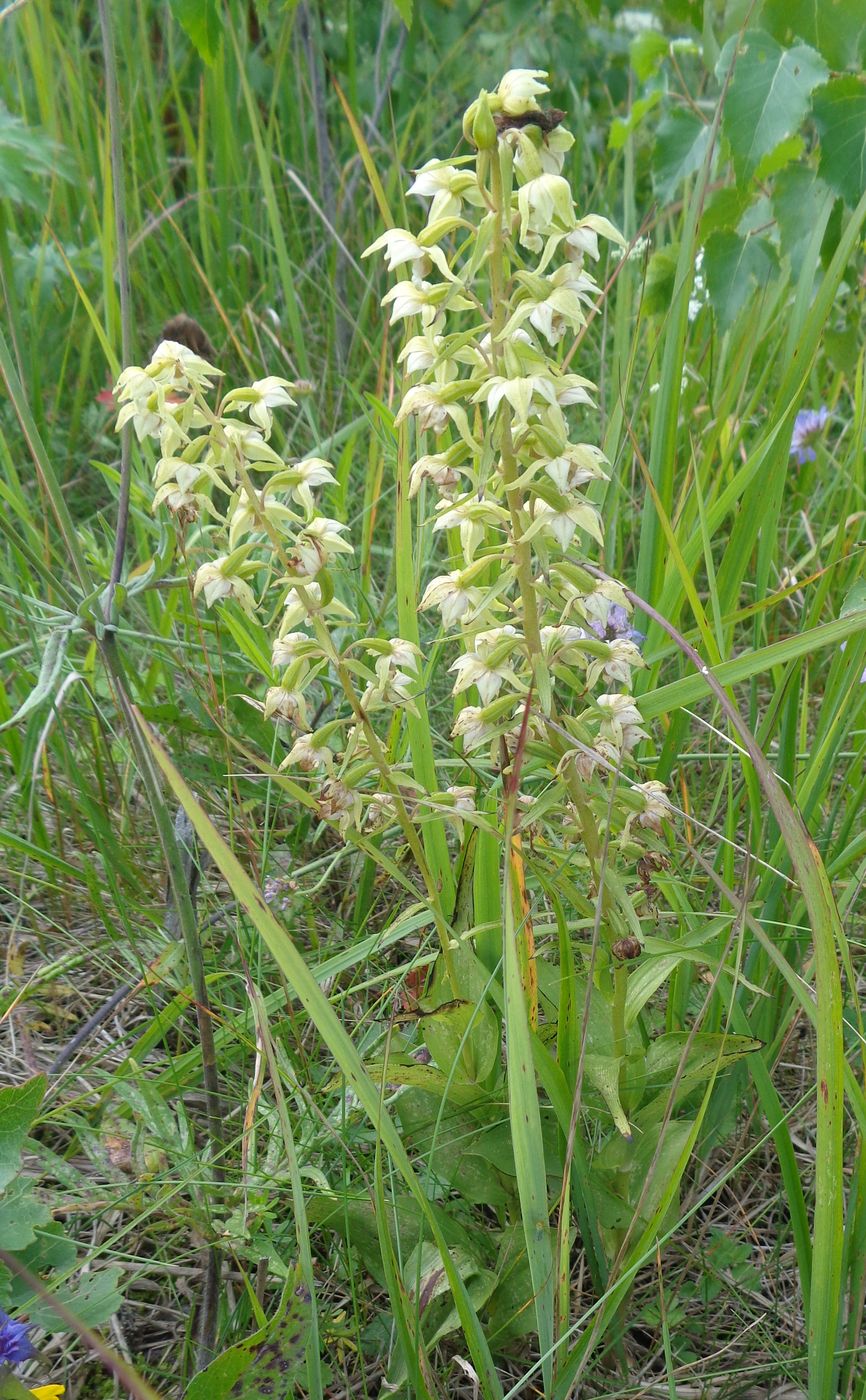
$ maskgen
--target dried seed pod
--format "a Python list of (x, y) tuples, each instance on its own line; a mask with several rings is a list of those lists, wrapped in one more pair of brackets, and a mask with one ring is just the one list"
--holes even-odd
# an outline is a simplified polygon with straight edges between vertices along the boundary
[(616, 941), (612, 946), (611, 950), (614, 957), (622, 961), (635, 959), (641, 955), (642, 947), (640, 940), (635, 936), (627, 936)]

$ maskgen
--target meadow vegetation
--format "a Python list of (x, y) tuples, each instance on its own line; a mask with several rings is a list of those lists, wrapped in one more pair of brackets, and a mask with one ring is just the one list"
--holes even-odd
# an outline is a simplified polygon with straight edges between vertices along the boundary
[(866, 826), (866, 589), (863, 585), (866, 241), (866, 21), (859, 0), (654, 0), (638, 10), (609, 0), (414, 0), (227, 3), (18, 0), (0, 8), (0, 493), (0, 853), (5, 966), (0, 992), (0, 1396), (268, 1397), (757, 1397), (866, 1400), (866, 1065), (861, 1007)]

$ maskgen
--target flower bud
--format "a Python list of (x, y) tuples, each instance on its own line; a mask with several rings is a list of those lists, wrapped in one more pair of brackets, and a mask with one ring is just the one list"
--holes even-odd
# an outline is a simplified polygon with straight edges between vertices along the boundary
[(487, 93), (483, 90), (473, 106), (475, 110), (471, 125), (471, 140), (478, 150), (491, 150), (495, 148), (497, 141), (497, 132), (491, 111)]

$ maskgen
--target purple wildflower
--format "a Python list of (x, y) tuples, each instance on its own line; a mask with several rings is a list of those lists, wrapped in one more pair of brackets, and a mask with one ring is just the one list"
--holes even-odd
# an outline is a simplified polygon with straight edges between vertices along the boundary
[(604, 623), (597, 620), (590, 621), (588, 625), (593, 634), (602, 641), (627, 640), (639, 645), (645, 640), (645, 634), (632, 627), (629, 615), (626, 608), (622, 604), (610, 603), (607, 619)]
[(816, 459), (816, 453), (812, 444), (822, 433), (831, 414), (823, 404), (818, 410), (800, 410), (796, 416), (789, 455), (796, 457), (797, 464), (801, 466)]
[(14, 1321), (0, 1307), (0, 1363), (13, 1365), (27, 1361), (37, 1353), (27, 1337), (28, 1324)]

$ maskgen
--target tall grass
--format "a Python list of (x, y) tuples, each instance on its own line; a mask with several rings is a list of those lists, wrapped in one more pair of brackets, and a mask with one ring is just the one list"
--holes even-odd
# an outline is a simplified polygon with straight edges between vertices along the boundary
[[(565, 861), (552, 882), (545, 853), (527, 841), (503, 873), (500, 846), (484, 825), (457, 863), (441, 822), (424, 827), (425, 858), (454, 932), (475, 928), (471, 995), (508, 1019), (508, 1080), (490, 1133), (508, 1130), (515, 1145), (522, 1230), (502, 1231), (503, 1211), (472, 1196), (464, 1118), (445, 1097), (434, 1122), (405, 1133), (394, 1085), (418, 1083), (406, 1015), (437, 952), (435, 898), (422, 899), (399, 851), (373, 838), (342, 846), (320, 827), (308, 790), (279, 771), (282, 744), (245, 701), (266, 640), (193, 607), (168, 528), (149, 513), (149, 452), (138, 454), (132, 483), (128, 587), (118, 595), (117, 649), (137, 716), (126, 730), (100, 656), (97, 596), (111, 567), (118, 472), (110, 409), (95, 399), (120, 366), (120, 315), (100, 36), (89, 6), (31, 3), (0, 24), (9, 51), (0, 97), (63, 148), (33, 207), (1, 201), (6, 402), (0, 405), (2, 723), (29, 701), (43, 667), (44, 694), (3, 736), (5, 800), (0, 836), (10, 910), (4, 1016), (10, 1079), (33, 1073), (118, 987), (132, 987), (120, 1013), (97, 1030), (46, 1098), (36, 1149), (57, 1210), (81, 1211), (89, 1262), (124, 1264), (123, 1346), (159, 1393), (176, 1395), (194, 1365), (190, 1305), (200, 1298), (202, 1245), (220, 1250), (219, 1344), (230, 1345), (266, 1322), (298, 1258), (314, 1304), (301, 1384), (307, 1393), (375, 1393), (384, 1373), (406, 1394), (439, 1395), (473, 1368), (483, 1395), (633, 1393), (731, 1374), (730, 1387), (790, 1378), (817, 1399), (866, 1395), (863, 1355), (866, 1106), (860, 1008), (866, 637), (857, 593), (864, 508), (864, 351), (845, 372), (828, 362), (824, 341), (859, 249), (866, 203), (847, 216), (834, 254), (812, 285), (823, 228), (799, 271), (752, 299), (728, 334), (686, 309), (702, 214), (704, 176), (654, 219), (655, 247), (679, 246), (674, 301), (663, 315), (647, 307), (642, 266), (625, 262), (580, 351), (596, 365), (613, 480), (599, 493), (607, 523), (605, 566), (652, 608), (640, 707), (654, 734), (653, 767), (679, 808), (654, 926), (627, 1013), (639, 1033), (732, 1032), (762, 1045), (736, 1065), (719, 1065), (694, 1101), (693, 1130), (669, 1152), (647, 1229), (627, 1231), (613, 1267), (599, 1236), (609, 1206), (592, 1168), (601, 1140), (572, 1094), (585, 1048), (583, 967), (592, 955), (596, 904)], [(349, 2), (311, 32), (320, 81), (314, 82), (291, 14), (228, 7), (222, 54), (210, 69), (149, 0), (113, 8), (120, 73), (136, 358), (143, 360), (169, 314), (194, 313), (234, 378), (276, 373), (315, 382), (283, 445), (290, 456), (323, 451), (339, 468), (326, 503), (360, 541), (348, 586), (360, 615), (414, 640), (419, 596), (436, 563), (432, 532), (412, 531), (404, 487), (409, 458), (391, 433), (396, 349), (377, 304), (386, 282), (358, 258), (386, 218), (413, 227), (403, 196), (408, 169), (457, 140), (455, 113), (511, 63), (556, 64), (558, 12), (426, 7), (407, 39), (395, 20)], [(191, 1028), (192, 972), (167, 929), (159, 835), (141, 789), (147, 752), (211, 856), (197, 913), (221, 1094), (223, 1183), (201, 1169), (203, 1050)], [(615, 154), (598, 139), (599, 75), (561, 63), (554, 98), (574, 114), (582, 196), (633, 232), (649, 203), (636, 136)], [(525, 967), (500, 961), (502, 916), (518, 925), (530, 911), (549, 1041), (522, 1012)], [(450, 753), (451, 699), (433, 684), (408, 739), (416, 778)], [(822, 400), (834, 415), (816, 464), (797, 469), (788, 453), (796, 409)], [(84, 1350), (70, 1340), (51, 1354), (90, 1390)], [(526, 1263), (527, 1216), (547, 1211), (553, 1232)], [(462, 1161), (468, 1197), (441, 1190), (445, 1162)], [(611, 39), (609, 109), (625, 108)], [(324, 120), (334, 169), (318, 160)], [(756, 1272), (738, 1284), (741, 1244)], [(440, 1251), (448, 1288), (436, 1276), (429, 1249)], [(725, 1232), (718, 1265), (705, 1242)], [(671, 628), (701, 654), (696, 668)], [(399, 44), (396, 86), (383, 87)], [(375, 130), (364, 120), (385, 93)]]

